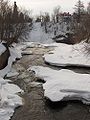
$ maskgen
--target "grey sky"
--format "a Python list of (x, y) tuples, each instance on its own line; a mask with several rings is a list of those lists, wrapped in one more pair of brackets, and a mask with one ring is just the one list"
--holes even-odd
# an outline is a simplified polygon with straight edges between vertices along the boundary
[[(62, 12), (63, 11), (67, 11), (72, 12), (73, 10), (74, 5), (76, 4), (77, 0), (11, 0), (12, 2), (15, 1), (17, 2), (17, 6), (18, 5), (25, 8), (30, 9), (32, 9), (34, 15), (37, 14), (41, 13), (39, 12), (41, 11), (46, 12), (50, 12), (51, 13), (52, 12), (54, 7), (58, 5), (62, 6), (61, 7)], [(90, 0), (81, 0), (84, 2), (85, 6), (87, 5), (87, 4)]]

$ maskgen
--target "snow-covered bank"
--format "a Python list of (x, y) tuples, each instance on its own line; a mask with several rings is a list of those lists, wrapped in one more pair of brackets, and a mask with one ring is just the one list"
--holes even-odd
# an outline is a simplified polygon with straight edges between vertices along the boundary
[(5, 47), (1, 42), (0, 44), (0, 55), (5, 52), (6, 48)]
[(21, 58), (22, 56), (21, 55), (21, 51), (11, 47), (10, 49), (9, 47), (10, 53), (10, 55), (7, 66), (6, 66), (4, 69), (0, 70), (0, 76), (3, 77), (9, 72), (10, 72), (12, 64), (16, 59), (17, 58)]
[(54, 70), (50, 68), (39, 66), (35, 66), (31, 67), (27, 70), (31, 70), (35, 71), (37, 77), (38, 77), (45, 81), (46, 83), (43, 84), (43, 89), (45, 90), (44, 92), (44, 96), (50, 99), (50, 100), (55, 102), (57, 101), (76, 100), (80, 100), (84, 103), (86, 104), (90, 104), (90, 75), (86, 74), (82, 74), (76, 73), (70, 70), (63, 69), (58, 71), (56, 70)]
[(22, 98), (17, 95), (18, 92), (22, 92), (22, 90), (17, 86), (13, 84), (9, 83), (8, 84), (9, 80), (4, 79), (0, 77), (0, 120), (9, 120), (12, 115), (13, 115), (14, 111), (15, 108), (21, 105), (22, 105)]
[[(20, 88), (12, 83), (11, 82), (10, 80), (2, 78), (5, 76), (5, 75), (12, 71), (12, 64), (16, 59), (17, 58), (21, 58), (21, 51), (16, 49), (17, 48), (12, 47), (8, 49), (10, 50), (10, 56), (8, 60), (8, 64), (7, 65), (4, 69), (0, 70), (0, 120), (9, 120), (13, 114), (14, 113), (14, 109), (17, 107), (22, 105), (23, 104), (22, 102), (22, 98), (17, 95), (17, 93), (22, 92), (23, 92)], [(3, 45), (0, 45), (0, 54), (2, 54), (6, 49)], [(15, 72), (15, 70), (13, 74), (16, 75)], [(11, 75), (10, 73), (9, 76)]]
[(90, 55), (87, 55), (85, 50), (85, 46), (87, 46), (87, 44), (83, 42), (80, 43), (75, 45), (71, 45), (63, 44), (62, 43), (58, 44), (54, 51), (52, 51), (52, 54), (48, 54), (44, 55), (44, 58), (46, 62), (52, 65), (59, 66), (79, 66), (86, 67), (90, 67)]

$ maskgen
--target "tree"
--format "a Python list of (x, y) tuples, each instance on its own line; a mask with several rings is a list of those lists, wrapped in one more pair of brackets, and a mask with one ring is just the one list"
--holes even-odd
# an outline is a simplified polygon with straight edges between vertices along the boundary
[(59, 18), (60, 10), (60, 6), (56, 6), (53, 11), (54, 11), (54, 18), (57, 23), (59, 22)]
[(18, 8), (16, 2), (14, 2), (13, 13), (13, 22), (15, 22), (16, 23), (18, 19)]
[(3, 40), (4, 36), (7, 36), (8, 30), (7, 30), (9, 26), (10, 18), (11, 17), (9, 13), (11, 12), (11, 10), (8, 4), (8, 1), (0, 0), (0, 39)]
[(46, 34), (48, 32), (47, 29), (47, 23), (50, 22), (50, 18), (49, 13), (45, 12), (44, 18), (45, 30)]
[[(28, 32), (29, 30), (29, 27), (27, 23), (29, 19), (30, 18), (26, 12), (21, 12), (23, 11), (19, 10), (16, 4), (16, 2), (14, 2), (14, 7), (11, 7), (9, 3), (7, 2), (9, 1), (4, 0), (0, 0), (0, 38), (1, 42), (2, 40), (6, 41), (8, 45), (12, 44), (14, 42), (18, 42), (18, 39), (22, 37), (23, 39), (25, 34), (25, 37)], [(25, 16), (29, 17), (28, 18), (26, 21)]]
[(87, 13), (90, 14), (90, 3), (89, 1), (87, 8)]
[(80, 23), (82, 16), (84, 13), (84, 5), (82, 1), (80, 0), (78, 0), (77, 4), (75, 6), (76, 19), (78, 23)]

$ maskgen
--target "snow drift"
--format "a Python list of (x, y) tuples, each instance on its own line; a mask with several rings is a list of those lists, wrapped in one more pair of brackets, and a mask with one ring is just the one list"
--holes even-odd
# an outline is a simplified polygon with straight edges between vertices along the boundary
[[(12, 84), (10, 80), (4, 79), (4, 76), (9, 73), (9, 77), (10, 76), (12, 75), (8, 72), (11, 72), (12, 68), (12, 64), (16, 59), (17, 58), (21, 58), (21, 51), (16, 49), (17, 48), (12, 47), (8, 49), (10, 50), (10, 56), (8, 60), (8, 64), (7, 65), (4, 69), (0, 70), (0, 120), (9, 120), (13, 114), (14, 113), (14, 109), (19, 106), (23, 104), (22, 102), (22, 98), (17, 95), (17, 93), (22, 92), (24, 92), (16, 85)], [(3, 54), (1, 53), (5, 52), (6, 48), (1, 44), (0, 45), (0, 54)], [(15, 73), (14, 74), (15, 76)]]
[(62, 43), (58, 44), (58, 46), (54, 49), (56, 50), (52, 51), (52, 54), (45, 54), (44, 56), (45, 62), (49, 63), (50, 65), (59, 66), (79, 66), (86, 67), (90, 67), (90, 55), (86, 54), (85, 46), (87, 46), (87, 44), (83, 42), (80, 43), (75, 45), (71, 45), (63, 44)]
[(5, 46), (1, 43), (0, 44), (0, 55), (6, 51), (6, 50)]
[(63, 69), (59, 70), (54, 70), (50, 68), (38, 66), (33, 66), (28, 69), (28, 70), (32, 70), (35, 71), (36, 76), (40, 78), (46, 82), (46, 83), (43, 84), (43, 89), (45, 90), (44, 92), (44, 96), (51, 100), (51, 101), (55, 102), (59, 101), (74, 100), (80, 100), (84, 103), (86, 104), (90, 104), (90, 75), (86, 74), (82, 74), (76, 73), (70, 70)]

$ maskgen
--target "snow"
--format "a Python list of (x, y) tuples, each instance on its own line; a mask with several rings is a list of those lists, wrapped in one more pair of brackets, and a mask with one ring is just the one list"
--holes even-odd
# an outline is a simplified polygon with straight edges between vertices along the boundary
[(36, 76), (40, 78), (46, 82), (46, 83), (43, 84), (44, 94), (44, 96), (51, 100), (51, 101), (55, 102), (59, 101), (76, 100), (80, 100), (84, 103), (86, 104), (90, 104), (90, 75), (86, 74), (82, 74), (76, 73), (70, 70), (63, 69), (59, 70), (54, 70), (50, 68), (46, 67), (38, 66), (33, 66), (28, 69), (29, 71), (30, 69), (34, 71), (35, 71)]
[[(10, 56), (8, 60), (8, 64), (7, 65), (4, 69), (0, 70), (0, 120), (9, 120), (13, 114), (14, 113), (14, 109), (17, 107), (22, 105), (23, 104), (22, 102), (22, 98), (17, 95), (17, 93), (19, 93), (23, 92), (17, 85), (11, 84), (11, 81), (7, 79), (4, 79), (4, 76), (7, 75), (8, 77), (15, 76), (18, 74), (15, 70), (12, 70), (12, 64), (18, 57), (19, 59), (23, 56), (21, 56), (21, 52), (20, 48), (11, 47), (9, 48), (10, 52)], [(3, 51), (7, 49), (3, 49), (2, 52), (5, 52)], [(2, 48), (3, 48), (1, 44), (0, 46)]]
[(19, 92), (23, 92), (19, 87), (13, 84), (8, 83), (8, 80), (6, 80), (1, 77), (0, 78), (0, 120), (9, 120), (12, 115), (13, 115), (14, 111), (15, 108), (21, 105), (22, 105), (22, 99), (16, 94)]
[(86, 44), (87, 43), (82, 42), (81, 43), (74, 45), (69, 45), (61, 43), (58, 44), (54, 51), (52, 51), (52, 54), (46, 54), (43, 56), (45, 61), (46, 62), (50, 64), (50, 65), (59, 66), (79, 66), (86, 67), (90, 67), (90, 55), (87, 55), (86, 52), (85, 48)]
[[(10, 77), (14, 77), (18, 75), (19, 73), (14, 70), (12, 70), (12, 63), (18, 58), (19, 60), (22, 56), (23, 55), (28, 55), (32, 54), (32, 51), (27, 51), (26, 48), (30, 48), (39, 47), (37, 48), (54, 46), (54, 44), (52, 45), (48, 45), (46, 44), (44, 45), (40, 43), (52, 43), (52, 39), (54, 31), (52, 34), (52, 32), (48, 34), (46, 34), (43, 27), (41, 27), (40, 23), (36, 23), (33, 25), (33, 29), (30, 33), (30, 37), (29, 35), (28, 41), (34, 41), (32, 42), (25, 42), (17, 44), (13, 44), (12, 47), (9, 48), (10, 52), (10, 56), (8, 60), (8, 64), (7, 65), (4, 69), (0, 70), (0, 120), (9, 120), (12, 115), (13, 115), (14, 111), (15, 108), (21, 105), (22, 105), (22, 99), (16, 94), (23, 91), (16, 85), (12, 84), (11, 85), (11, 81), (7, 79), (4, 79), (4, 77), (5, 75), (10, 78)], [(5, 53), (6, 48), (1, 44), (3, 43), (0, 43), (0, 56), (4, 51)], [(36, 86), (40, 84), (36, 82), (32, 82), (31, 86)], [(33, 43), (33, 42), (37, 42), (38, 43)]]
[(57, 38), (56, 41), (59, 41), (57, 42), (64, 40), (66, 38), (64, 37), (60, 37), (62, 38)]
[(2, 55), (2, 52), (3, 54), (6, 50), (5, 46), (1, 43), (0, 44), (0, 55)]
[(33, 24), (33, 28), (30, 33), (27, 41), (35, 42), (44, 43), (52, 43), (52, 34), (46, 34), (44, 29), (45, 28), (41, 27), (41, 23), (39, 22)]
[(18, 76), (19, 74), (16, 70), (11, 68), (10, 72), (7, 73), (6, 77), (8, 78)]
[(31, 51), (22, 51), (22, 53), (20, 54), (25, 55), (32, 55), (34, 53)]
[(16, 59), (17, 57), (19, 60), (22, 56), (21, 55), (21, 51), (16, 49), (12, 47), (8, 49), (10, 50), (10, 56), (8, 62), (8, 64), (4, 69), (0, 70), (0, 76), (3, 77), (9, 72), (11, 71), (11, 68), (12, 64)]
[[(70, 28), (70, 24), (65, 23), (67, 22), (62, 22), (53, 24), (52, 22), (50, 23), (49, 21), (47, 24), (47, 31), (49, 32), (45, 33), (45, 26), (42, 26), (41, 28), (41, 23), (39, 22), (35, 22), (37, 23), (33, 23), (33, 26), (32, 30), (31, 30), (28, 38), (27, 41), (39, 43), (37, 42), (41, 43), (45, 44), (43, 43), (47, 44), (45, 43), (49, 44), (55, 42), (51, 39), (54, 38), (59, 35), (67, 36), (66, 35), (66, 33), (71, 33), (71, 30), (67, 30), (67, 26), (68, 27)], [(56, 30), (56, 35), (54, 34), (55, 32)]]
[[(16, 49), (19, 50), (20, 54), (21, 53), (25, 52), (23, 51), (27, 52), (26, 48), (27, 49), (28, 48), (39, 48), (44, 47), (44, 44), (42, 44), (38, 42), (37, 43), (33, 42), (22, 42), (18, 44), (13, 43), (15, 44), (11, 45)], [(28, 52), (32, 52), (33, 51), (28, 51)], [(46, 43), (45, 45), (47, 45)]]
[[(56, 29), (56, 36), (61, 35), (66, 36), (66, 33), (72, 33), (71, 30), (67, 30), (67, 27), (71, 28), (69, 27), (72, 25), (65, 23), (67, 22), (59, 22), (61, 23), (57, 23), (53, 25), (52, 26), (53, 33)], [(54, 36), (55, 38), (55, 35)]]
[(31, 82), (30, 85), (32, 87), (40, 87), (38, 86), (42, 85), (42, 83), (36, 82)]

